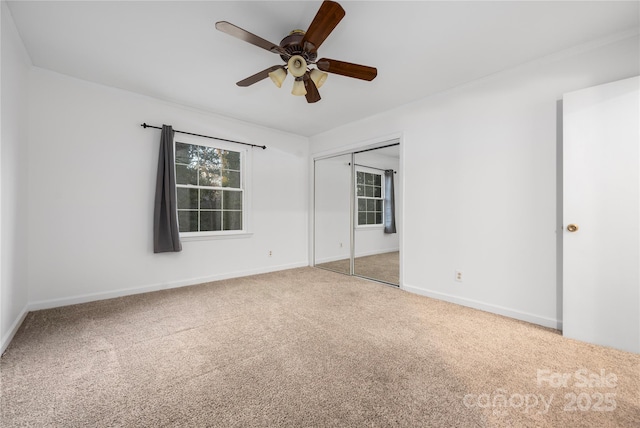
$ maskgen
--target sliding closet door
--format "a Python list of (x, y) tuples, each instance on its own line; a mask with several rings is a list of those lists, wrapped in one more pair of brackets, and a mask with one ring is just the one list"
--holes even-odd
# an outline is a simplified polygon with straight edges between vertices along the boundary
[(399, 144), (387, 147), (354, 153), (355, 172), (354, 211), (354, 275), (384, 282), (395, 285), (399, 285), (399, 241), (398, 210), (399, 180), (395, 180), (399, 169)]
[(347, 154), (338, 156), (316, 160), (314, 164), (314, 206), (314, 266), (346, 274), (351, 274), (351, 189), (352, 185), (351, 160), (352, 154)]

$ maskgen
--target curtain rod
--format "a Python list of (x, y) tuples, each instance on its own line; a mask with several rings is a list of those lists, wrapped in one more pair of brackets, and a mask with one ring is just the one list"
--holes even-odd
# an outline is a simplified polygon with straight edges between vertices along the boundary
[[(245, 145), (253, 147), (258, 147), (266, 150), (266, 146), (262, 145), (263, 146), (247, 143), (226, 139), (199, 134), (182, 131), (174, 130), (174, 132), (183, 134), (196, 136), (201, 137), (218, 140), (232, 143)], [(150, 125), (144, 123), (139, 125), (146, 129), (146, 128), (163, 129), (161, 127)]]
[(395, 142), (397, 143), (394, 143), (382, 146), (365, 149), (364, 150), (354, 151), (354, 154), (377, 150), (390, 147), (397, 146), (401, 144), (399, 142)]
[[(368, 166), (360, 164), (354, 163), (355, 166), (359, 166), (372, 169), (383, 171), (387, 171), (388, 170), (380, 168)], [(393, 171), (395, 175), (398, 172), (394, 170)], [(349, 167), (351, 164), (352, 163), (348, 163)]]

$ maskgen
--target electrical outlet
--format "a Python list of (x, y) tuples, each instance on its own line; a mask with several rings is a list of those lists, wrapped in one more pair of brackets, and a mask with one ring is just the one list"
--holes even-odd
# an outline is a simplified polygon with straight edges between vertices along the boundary
[(460, 270), (455, 270), (455, 281), (459, 282), (463, 282), (463, 272)]
[(343, 248), (343, 244), (341, 241), (339, 244), (340, 249), (341, 248)]
[(272, 257), (272, 250), (269, 250), (268, 255), (270, 257)]

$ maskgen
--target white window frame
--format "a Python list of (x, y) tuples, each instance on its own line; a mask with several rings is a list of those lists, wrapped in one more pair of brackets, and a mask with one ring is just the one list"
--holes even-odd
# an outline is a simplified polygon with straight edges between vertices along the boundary
[[(185, 232), (178, 232), (182, 241), (190, 241), (220, 239), (227, 239), (248, 237), (252, 235), (251, 220), (252, 206), (251, 188), (252, 154), (251, 147), (238, 145), (217, 140), (188, 135), (176, 134), (174, 137), (173, 147), (174, 153), (174, 173), (175, 171), (175, 159), (176, 143), (181, 143), (208, 147), (237, 152), (240, 152), (240, 175), (241, 187), (243, 195), (242, 208), (242, 230)], [(177, 187), (200, 188), (200, 186), (190, 185), (180, 185), (176, 182), (176, 201), (177, 199)]]
[[(354, 224), (356, 225), (356, 229), (377, 229), (384, 228), (385, 220), (384, 199), (385, 195), (384, 172), (370, 168), (364, 167), (356, 167), (355, 172), (356, 176), (354, 181), (355, 185), (354, 193), (355, 197), (355, 214)], [(360, 225), (358, 219), (359, 215), (358, 198), (374, 199), (376, 200), (380, 199), (382, 203), (382, 212), (381, 223), (371, 224), (366, 224)], [(381, 177), (381, 198), (374, 198), (358, 196), (357, 187), (358, 186), (357, 177), (358, 172), (368, 173), (378, 175)]]

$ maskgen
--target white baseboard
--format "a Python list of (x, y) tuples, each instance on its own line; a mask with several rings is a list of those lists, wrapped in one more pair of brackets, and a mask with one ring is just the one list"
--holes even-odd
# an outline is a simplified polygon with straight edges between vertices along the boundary
[(394, 252), (399, 252), (399, 248), (387, 248), (389, 249), (375, 250), (366, 252), (362, 252), (355, 255), (356, 258), (382, 254)]
[(345, 260), (349, 259), (350, 256), (348, 254), (344, 256), (341, 255), (339, 256), (328, 257), (317, 260), (316, 259), (315, 265), (337, 261), (341, 260)]
[[(391, 248), (389, 249), (377, 250), (366, 252), (359, 253), (355, 255), (355, 258), (388, 253), (393, 252), (398, 252), (400, 248)], [(349, 259), (350, 255), (348, 254), (346, 255), (342, 255), (331, 257), (324, 258), (316, 261), (315, 265), (323, 263), (333, 262), (336, 261)]]
[(520, 320), (550, 328), (562, 330), (562, 322), (556, 319), (548, 318), (525, 312), (483, 302), (425, 289), (403, 284), (401, 288), (409, 292), (420, 295), (457, 304), (468, 307)]
[(0, 343), (0, 356), (5, 352), (11, 341), (15, 335), (29, 312), (28, 305), (25, 306), (22, 310), (19, 315), (16, 319), (7, 333), (5, 334)]
[[(0, 355), (5, 351), (27, 315), (31, 311), (46, 309), (137, 294), (200, 284), (214, 281), (260, 274), (308, 266), (308, 262), (304, 261), (290, 264), (235, 272), (171, 282), (124, 289), (101, 293), (94, 293), (69, 297), (31, 302), (25, 306), (9, 330), (2, 339), (0, 346)], [(555, 329), (562, 330), (562, 322), (556, 319), (548, 318), (500, 306), (465, 298), (403, 284), (401, 288), (406, 291), (417, 294), (508, 317)]]
[(204, 277), (192, 278), (184, 280), (162, 283), (98, 293), (94, 293), (62, 298), (30, 302), (28, 306), (28, 311), (33, 311), (47, 309), (102, 300), (156, 291), (200, 284), (209, 282), (279, 271), (283, 270), (309, 266), (308, 261), (283, 265), (262, 268), (239, 271)]

